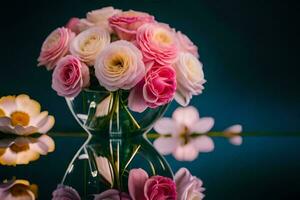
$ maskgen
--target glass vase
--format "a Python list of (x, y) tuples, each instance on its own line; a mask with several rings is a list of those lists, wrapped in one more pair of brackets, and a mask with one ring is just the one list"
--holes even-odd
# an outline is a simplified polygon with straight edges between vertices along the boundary
[(88, 135), (88, 139), (78, 151), (70, 163), (61, 184), (70, 186), (76, 189), (82, 198), (87, 200), (94, 199), (94, 195), (99, 194), (109, 189), (116, 189), (120, 191), (128, 193), (128, 176), (131, 169), (138, 168), (144, 169), (150, 176), (159, 175), (173, 178), (173, 173), (165, 159), (160, 155), (146, 138), (145, 134), (152, 128), (155, 122), (163, 115), (166, 110), (168, 105), (161, 106), (154, 109), (149, 108), (142, 113), (138, 113), (130, 111), (127, 105), (128, 91), (122, 91), (110, 92), (104, 90), (84, 90), (75, 98), (66, 98), (66, 102), (75, 118)]

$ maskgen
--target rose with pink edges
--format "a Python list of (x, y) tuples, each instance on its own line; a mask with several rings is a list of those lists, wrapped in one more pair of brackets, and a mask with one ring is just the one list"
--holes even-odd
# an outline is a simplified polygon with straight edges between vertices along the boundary
[(82, 88), (87, 87), (89, 84), (90, 77), (89, 74), (89, 70), (87, 66), (83, 63), (81, 63), (79, 59), (77, 57), (70, 55), (68, 55), (60, 60), (57, 64), (57, 66), (54, 71), (52, 77), (52, 88), (56, 91), (59, 96), (67, 97), (72, 98), (70, 97), (75, 97), (81, 92)]
[(173, 63), (176, 61), (178, 54), (178, 45), (175, 36), (174, 32), (170, 29), (168, 25), (164, 24), (152, 23), (150, 24), (145, 24), (138, 29), (136, 36), (136, 41), (137, 45), (143, 53), (143, 59), (146, 64), (150, 67), (154, 65), (155, 62), (158, 65), (168, 65)]
[(69, 29), (73, 32), (77, 34), (81, 31), (79, 30), (78, 26), (79, 22), (80, 24), (80, 19), (76, 17), (72, 17), (74, 18), (70, 18), (70, 19), (65, 26), (65, 27)]
[(199, 58), (198, 47), (191, 41), (189, 37), (184, 34), (180, 31), (177, 31), (176, 33), (176, 37), (179, 44), (179, 51), (184, 52), (190, 53), (196, 57), (197, 58)]
[(154, 17), (150, 15), (147, 13), (130, 10), (131, 11), (127, 11), (119, 13), (109, 18), (109, 22), (110, 26), (120, 39), (129, 40), (127, 41), (135, 40), (136, 38), (137, 29), (142, 25), (146, 23), (151, 23), (155, 22)]
[(70, 29), (63, 27), (62, 28), (58, 28), (55, 30), (47, 37), (42, 46), (39, 58), (38, 59), (38, 66), (44, 66), (49, 70), (53, 70), (59, 60), (68, 53), (69, 49), (69, 45), (72, 40), (75, 36), (75, 32), (74, 34)]
[(172, 67), (168, 66), (160, 66), (158, 67), (154, 67), (149, 70), (146, 75), (144, 79), (139, 83), (138, 83), (136, 87), (132, 89), (128, 98), (128, 105), (131, 110), (138, 112), (143, 112), (147, 107), (154, 108), (164, 105), (172, 101), (174, 97), (176, 89), (176, 72)]
[(128, 186), (129, 192), (130, 195), (133, 200), (176, 200), (177, 196), (176, 187), (175, 182), (171, 179), (167, 177), (159, 176), (153, 176), (149, 178), (147, 172), (142, 169), (132, 169), (129, 174)]

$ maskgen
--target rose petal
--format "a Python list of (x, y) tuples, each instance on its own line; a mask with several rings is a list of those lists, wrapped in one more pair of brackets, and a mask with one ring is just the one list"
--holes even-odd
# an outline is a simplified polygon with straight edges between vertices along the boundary
[(128, 185), (129, 193), (132, 198), (132, 200), (142, 200), (146, 199), (144, 195), (144, 186), (148, 178), (148, 174), (142, 169), (132, 169), (129, 174)]

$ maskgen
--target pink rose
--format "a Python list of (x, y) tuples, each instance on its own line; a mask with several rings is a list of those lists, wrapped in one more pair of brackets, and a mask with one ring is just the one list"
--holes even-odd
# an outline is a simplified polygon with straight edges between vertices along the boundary
[(132, 88), (144, 77), (146, 72), (144, 64), (142, 60), (142, 55), (138, 48), (131, 43), (127, 41), (123, 40), (119, 40), (108, 45), (101, 53), (97, 58), (95, 66), (95, 74), (100, 84), (108, 90), (111, 91), (115, 91), (119, 89), (123, 89), (128, 90)]
[(166, 177), (158, 176), (154, 176), (152, 177), (146, 181), (145, 185), (144, 192), (145, 195), (147, 200), (175, 200), (177, 199), (176, 186), (172, 179)]
[(69, 49), (69, 45), (71, 41), (75, 36), (75, 35), (70, 29), (63, 27), (62, 28), (58, 28), (55, 30), (47, 37), (42, 46), (39, 58), (38, 59), (38, 66), (46, 66), (47, 70), (52, 70), (56, 65), (59, 59), (66, 55)]
[(102, 194), (96, 195), (95, 196), (94, 200), (131, 200), (130, 196), (127, 194), (123, 192), (121, 192), (115, 189), (110, 189), (106, 191), (101, 193)]
[(128, 100), (128, 105), (131, 110), (138, 112), (142, 112), (148, 107), (155, 108), (159, 106), (164, 105), (168, 103), (173, 99), (176, 89), (176, 72), (172, 67), (168, 66), (153, 66), (147, 73), (144, 80), (137, 84), (137, 86), (131, 90)]
[(111, 27), (121, 39), (127, 40), (132, 41), (130, 40), (135, 40), (136, 38), (137, 29), (142, 25), (146, 23), (150, 23), (155, 22), (154, 17), (150, 15), (147, 13), (130, 10), (131, 11), (122, 12), (113, 16), (109, 19), (109, 23)]
[(161, 65), (169, 65), (175, 62), (178, 54), (178, 50), (177, 41), (174, 32), (170, 29), (168, 25), (162, 24), (157, 24), (151, 23), (153, 24), (145, 24), (139, 28), (136, 34), (136, 41), (138, 46), (143, 54), (143, 58), (144, 62), (151, 66), (155, 63)]
[(147, 172), (146, 172), (142, 169), (132, 169), (129, 174), (128, 185), (129, 192), (132, 199), (135, 200), (176, 200), (177, 193), (176, 192), (176, 186), (173, 180), (169, 178), (160, 176), (154, 176), (149, 178)]
[(80, 20), (81, 19), (75, 17), (71, 18), (65, 26), (65, 27), (69, 29), (73, 32), (77, 34), (81, 31), (79, 30), (78, 26), (79, 22), (80, 24)]
[(52, 88), (56, 91), (59, 96), (68, 97), (75, 97), (81, 92), (82, 88), (87, 87), (89, 84), (89, 70), (87, 66), (83, 63), (79, 62), (81, 61), (76, 57), (71, 55), (67, 55), (67, 56), (61, 59), (57, 64), (57, 66), (54, 71), (52, 77)]
[(185, 168), (181, 168), (175, 175), (175, 180), (177, 189), (178, 199), (179, 200), (190, 200), (194, 199), (201, 200), (203, 199), (205, 195), (203, 193), (205, 189), (205, 188), (202, 187), (203, 184), (201, 180), (194, 176), (192, 176), (190, 172)]
[(52, 193), (52, 200), (79, 200), (81, 199), (77, 191), (71, 187), (62, 185), (59, 185), (56, 190)]
[(198, 49), (199, 48), (195, 45), (194, 44), (187, 36), (179, 31), (176, 32), (176, 37), (178, 41), (179, 45), (179, 50), (182, 52), (186, 52), (190, 53), (196, 57), (197, 58), (199, 58)]

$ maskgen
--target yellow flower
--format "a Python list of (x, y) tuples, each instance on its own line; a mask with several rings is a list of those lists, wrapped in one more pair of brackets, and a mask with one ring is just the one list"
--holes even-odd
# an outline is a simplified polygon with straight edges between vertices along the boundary
[(29, 181), (25, 180), (17, 179), (19, 180), (12, 179), (14, 180), (9, 181), (5, 181), (1, 184), (0, 185), (0, 199), (3, 200), (21, 200), (19, 199), (28, 200), (34, 200), (37, 198), (38, 186), (34, 184), (30, 184)]
[(27, 95), (22, 94), (17, 96), (7, 96), (0, 98), (0, 132), (12, 133), (18, 135), (28, 135), (39, 132), (40, 133), (45, 133), (50, 130), (53, 126), (55, 121), (53, 116), (49, 115), (47, 111), (41, 112), (41, 106), (37, 101), (33, 100)]
[(19, 136), (16, 138), (6, 138), (0, 139), (0, 163), (1, 165), (5, 165), (14, 166), (22, 164), (27, 164), (32, 161), (39, 159), (40, 155), (45, 155), (49, 152), (53, 152), (55, 148), (55, 144), (52, 138), (44, 134), (37, 138), (29, 137), (30, 136), (25, 137)]

